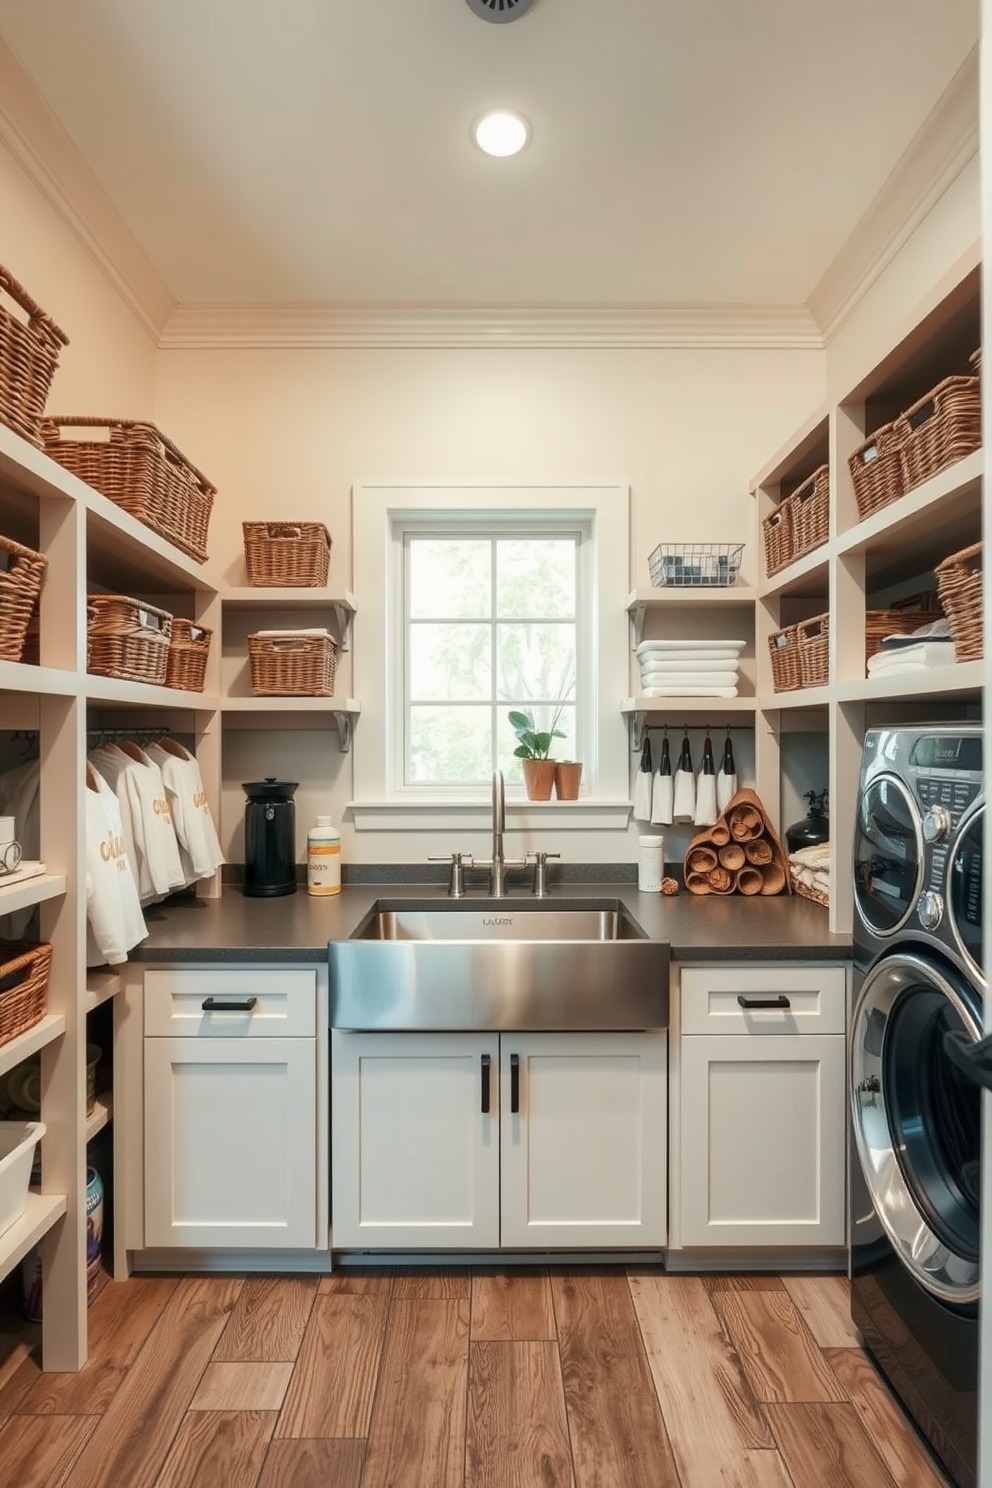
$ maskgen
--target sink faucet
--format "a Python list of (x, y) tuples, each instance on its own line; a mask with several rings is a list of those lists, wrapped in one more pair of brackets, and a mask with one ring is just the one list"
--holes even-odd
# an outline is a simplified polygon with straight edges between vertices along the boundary
[(477, 866), (487, 866), (490, 871), (489, 896), (495, 898), (506, 897), (506, 873), (508, 869), (525, 868), (526, 860), (505, 860), (503, 849), (503, 838), (505, 827), (504, 777), (501, 769), (496, 769), (493, 774), (492, 789), (492, 849), (490, 863)]

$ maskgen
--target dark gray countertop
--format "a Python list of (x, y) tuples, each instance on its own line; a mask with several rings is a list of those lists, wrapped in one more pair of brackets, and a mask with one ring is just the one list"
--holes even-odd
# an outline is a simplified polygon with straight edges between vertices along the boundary
[[(295, 894), (270, 899), (246, 898), (237, 887), (226, 885), (221, 899), (181, 899), (146, 909), (149, 937), (129, 954), (132, 961), (209, 962), (246, 961), (316, 962), (325, 959), (328, 940), (346, 940), (377, 900), (385, 907), (431, 907), (448, 902), (444, 888), (425, 883), (348, 885), (334, 898), (310, 897), (302, 887)], [(827, 911), (800, 897), (692, 896), (683, 889), (676, 897), (640, 893), (631, 883), (561, 884), (544, 902), (563, 908), (587, 906), (590, 900), (621, 902), (649, 936), (669, 941), (673, 959), (680, 961), (728, 960), (758, 961), (808, 959), (844, 960), (851, 955), (851, 936), (829, 933)], [(535, 907), (533, 898), (527, 894), (497, 901), (501, 913)], [(483, 894), (471, 893), (462, 902), (464, 906), (483, 909), (497, 906)]]

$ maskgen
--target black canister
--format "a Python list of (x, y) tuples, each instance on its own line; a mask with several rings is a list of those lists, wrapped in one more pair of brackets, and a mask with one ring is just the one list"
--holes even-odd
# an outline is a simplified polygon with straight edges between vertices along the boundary
[(806, 818), (789, 826), (786, 830), (785, 836), (788, 850), (791, 852), (830, 841), (830, 824), (826, 813), (827, 791), (818, 792), (810, 790), (803, 794), (809, 808)]
[(295, 805), (293, 797), (299, 782), (287, 782), (268, 777), (262, 781), (242, 784), (248, 800), (245, 809), (245, 856), (243, 893), (250, 897), (272, 897), (296, 892), (295, 853)]

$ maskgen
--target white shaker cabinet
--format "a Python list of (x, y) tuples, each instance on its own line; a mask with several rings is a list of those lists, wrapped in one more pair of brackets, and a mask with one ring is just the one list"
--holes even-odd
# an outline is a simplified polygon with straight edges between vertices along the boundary
[(332, 1241), (334, 1248), (464, 1249), (610, 1247), (619, 1249), (663, 1246), (666, 1236), (666, 1033), (354, 1033), (332, 1032)]
[(316, 973), (310, 969), (237, 967), (212, 970), (149, 970), (144, 979), (144, 1244), (146, 1248), (201, 1248), (310, 1249), (317, 1243), (318, 1180), (317, 1105)]
[(804, 966), (685, 969), (681, 977), (679, 1234), (682, 1247), (836, 1247), (845, 1244), (846, 973), (843, 967)]

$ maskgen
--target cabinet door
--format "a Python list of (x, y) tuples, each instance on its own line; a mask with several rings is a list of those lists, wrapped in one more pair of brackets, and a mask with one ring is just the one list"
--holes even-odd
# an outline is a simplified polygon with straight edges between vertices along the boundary
[(498, 1180), (499, 1105), (498, 1040), (495, 1034), (352, 1033), (332, 1031), (331, 1127), (332, 1173), (332, 1243), (336, 1247), (435, 1248), (493, 1248), (499, 1243)]
[[(525, 1247), (658, 1247), (666, 1243), (667, 1189), (667, 1035), (663, 1032), (638, 1033), (510, 1034), (501, 1035), (501, 1163), (502, 1245)], [(513, 1101), (513, 1060), (517, 1061), (518, 1100)]]
[(839, 1246), (845, 1243), (845, 1038), (841, 1035), (683, 1037), (681, 1044), (681, 1239), (684, 1246)]
[(202, 1040), (149, 1038), (144, 1041), (145, 1081), (145, 1246), (150, 1247), (194, 1247), (313, 1248), (316, 1243), (316, 1097), (315, 1040), (307, 1039)]

